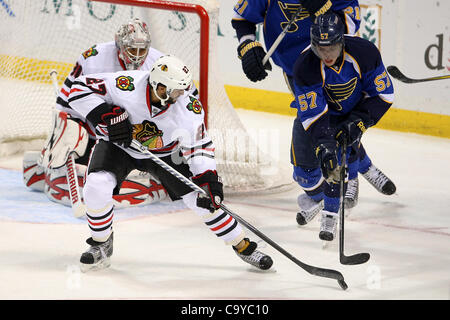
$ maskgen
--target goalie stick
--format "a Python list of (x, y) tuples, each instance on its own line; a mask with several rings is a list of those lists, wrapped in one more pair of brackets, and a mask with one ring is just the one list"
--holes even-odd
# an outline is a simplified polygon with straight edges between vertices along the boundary
[(370, 253), (358, 253), (347, 257), (344, 253), (344, 213), (344, 183), (346, 175), (346, 158), (347, 142), (342, 147), (342, 167), (340, 173), (340, 204), (339, 227), (339, 253), (340, 263), (346, 265), (351, 265), (362, 264), (366, 262), (370, 259)]
[[(260, 238), (265, 241), (275, 249), (306, 271), (313, 275), (329, 278), (337, 280), (340, 286), (345, 291), (348, 287), (342, 274), (335, 270), (321, 268), (309, 265), (306, 264), (297, 259), (253, 226), (238, 215), (231, 211), (224, 204), (220, 204), (220, 208), (234, 218)], [(132, 149), (148, 156), (156, 163), (188, 186), (194, 191), (207, 195), (206, 191), (201, 188), (190, 180), (184, 176), (153, 154), (144, 146), (133, 138), (131, 145)]]
[[(82, 201), (81, 195), (79, 187), (78, 180), (77, 171), (76, 171), (74, 154), (70, 153), (67, 160), (66, 165), (66, 174), (67, 182), (70, 190), (68, 190), (71, 202), (71, 206), (74, 217), (78, 218), (84, 216), (86, 211), (85, 206)], [(57, 80), (57, 73), (54, 69), (50, 73), (50, 75), (55, 92), (56, 98), (58, 95), (59, 90)]]
[(425, 82), (438, 80), (449, 79), (450, 79), (450, 75), (446, 75), (427, 78), (419, 79), (415, 79), (409, 78), (402, 73), (396, 66), (387, 66), (387, 70), (392, 77), (398, 80), (408, 84)]

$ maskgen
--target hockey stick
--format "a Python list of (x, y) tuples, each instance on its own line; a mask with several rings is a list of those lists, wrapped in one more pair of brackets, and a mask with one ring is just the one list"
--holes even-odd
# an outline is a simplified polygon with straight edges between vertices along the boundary
[[(66, 176), (69, 188), (68, 192), (70, 197), (72, 210), (74, 217), (78, 218), (84, 215), (86, 211), (85, 206), (82, 201), (81, 195), (78, 182), (78, 178), (75, 165), (75, 159), (72, 151), (69, 155), (66, 164)], [(57, 73), (54, 69), (50, 73), (50, 75), (55, 92), (56, 98), (58, 95), (59, 90), (57, 80)]]
[(346, 166), (347, 168), (346, 159), (347, 145), (346, 141), (342, 147), (342, 166), (340, 174), (340, 201), (339, 230), (339, 253), (340, 263), (346, 265), (353, 265), (360, 264), (364, 263), (368, 261), (370, 257), (370, 253), (358, 253), (347, 257), (344, 253), (344, 213), (344, 183), (346, 175)]
[(388, 65), (387, 70), (392, 77), (402, 82), (411, 84), (412, 83), (418, 83), (431, 81), (447, 79), (450, 79), (450, 75), (446, 75), (427, 78), (419, 79), (414, 79), (406, 77), (396, 66), (389, 66)]
[(276, 49), (281, 41), (282, 41), (287, 32), (291, 26), (295, 21), (297, 17), (301, 11), (302, 7), (300, 4), (298, 8), (296, 11), (292, 16), (288, 23), (280, 34), (272, 45), (269, 50), (264, 57), (262, 63), (265, 67), (265, 65)]
[[(274, 248), (310, 274), (337, 280), (342, 289), (346, 290), (348, 287), (344, 280), (343, 274), (335, 270), (325, 269), (308, 265), (297, 259), (253, 226), (238, 215), (234, 213), (223, 204), (220, 205), (222, 210), (230, 215), (255, 234)], [(151, 160), (152, 160), (164, 169), (173, 175), (188, 186), (194, 191), (207, 195), (206, 191), (204, 190), (187, 178), (174, 169), (169, 165), (153, 154), (144, 146), (136, 140), (132, 139), (131, 146), (134, 150), (149, 156)]]

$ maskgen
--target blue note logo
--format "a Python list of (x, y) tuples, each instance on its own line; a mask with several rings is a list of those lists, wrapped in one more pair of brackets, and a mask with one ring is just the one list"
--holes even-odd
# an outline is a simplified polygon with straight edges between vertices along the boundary
[[(286, 21), (280, 23), (281, 30), (282, 29), (284, 29), (298, 9), (300, 5), (301, 4), (289, 3), (284, 3), (280, 1), (278, 1), (278, 3), (279, 7), (283, 14), (286, 20)], [(295, 22), (306, 18), (310, 16), (309, 15), (308, 11), (304, 8), (302, 8), (299, 13), (296, 17), (294, 23), (292, 24), (287, 32), (291, 33), (297, 31), (299, 27), (298, 26)]]

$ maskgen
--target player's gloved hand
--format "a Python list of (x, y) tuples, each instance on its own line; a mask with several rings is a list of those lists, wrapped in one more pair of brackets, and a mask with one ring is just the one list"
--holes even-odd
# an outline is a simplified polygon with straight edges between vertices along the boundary
[(111, 112), (103, 114), (102, 117), (103, 122), (107, 125), (107, 128), (110, 142), (113, 142), (123, 146), (125, 148), (130, 146), (132, 139), (133, 128), (131, 123), (128, 117), (128, 114), (126, 110), (118, 106), (114, 106)]
[(199, 194), (197, 200), (197, 206), (203, 208), (208, 209), (212, 213), (216, 210), (220, 208), (220, 205), (224, 198), (223, 191), (223, 185), (216, 171), (209, 170), (201, 174), (193, 177), (192, 176), (192, 181), (206, 191), (206, 193), (209, 195)]
[(321, 166), (321, 170), (324, 177), (328, 183), (340, 183), (340, 166), (338, 166), (338, 162), (337, 155), (338, 144), (336, 140), (325, 140), (323, 141), (319, 141), (319, 143), (315, 150), (316, 155), (319, 161)]
[(330, 0), (299, 0), (300, 4), (310, 13), (310, 15), (318, 16), (325, 13), (326, 12), (330, 9), (332, 5), (332, 1)]
[(362, 135), (367, 129), (366, 125), (362, 118), (356, 115), (350, 115), (347, 120), (342, 122), (337, 125), (337, 129), (335, 137), (341, 146), (346, 142), (347, 146), (351, 146), (355, 148), (359, 143), (361, 139)]
[(264, 66), (262, 63), (262, 61), (266, 53), (262, 46), (259, 42), (248, 39), (244, 41), (238, 46), (237, 50), (239, 59), (241, 59), (242, 63), (242, 68), (248, 79), (254, 82), (259, 81), (264, 79), (268, 74), (265, 70), (272, 70), (272, 66), (268, 60)]

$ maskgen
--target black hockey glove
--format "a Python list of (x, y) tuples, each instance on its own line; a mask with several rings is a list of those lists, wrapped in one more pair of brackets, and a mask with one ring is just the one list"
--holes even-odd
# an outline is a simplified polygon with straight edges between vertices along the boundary
[(300, 4), (309, 12), (311, 16), (316, 16), (316, 17), (326, 12), (330, 9), (332, 5), (332, 1), (330, 0), (299, 0)]
[(192, 181), (206, 191), (206, 192), (209, 195), (199, 194), (197, 200), (197, 206), (203, 208), (208, 209), (212, 213), (219, 209), (224, 197), (223, 192), (223, 185), (219, 177), (215, 171), (208, 170), (202, 174), (192, 177)]
[(323, 141), (319, 141), (319, 143), (315, 150), (316, 155), (319, 161), (321, 166), (321, 170), (324, 177), (328, 183), (339, 183), (340, 179), (340, 167), (338, 166), (337, 151), (338, 145), (337, 141), (333, 140), (327, 140)]
[(128, 118), (128, 114), (126, 110), (118, 106), (114, 106), (111, 112), (102, 115), (102, 120), (107, 126), (108, 133), (109, 137), (109, 141), (121, 145), (126, 148), (130, 146), (132, 139), (133, 128)]
[(359, 144), (363, 133), (367, 130), (366, 122), (360, 117), (356, 115), (350, 115), (347, 120), (342, 122), (337, 125), (337, 129), (335, 137), (341, 146), (346, 142), (347, 146), (352, 146), (354, 149)]
[(259, 81), (264, 79), (268, 74), (265, 70), (272, 70), (272, 66), (268, 60), (265, 65), (261, 64), (266, 53), (262, 46), (259, 42), (248, 39), (243, 42), (238, 46), (237, 50), (239, 59), (241, 59), (242, 63), (242, 68), (248, 79), (254, 82)]

